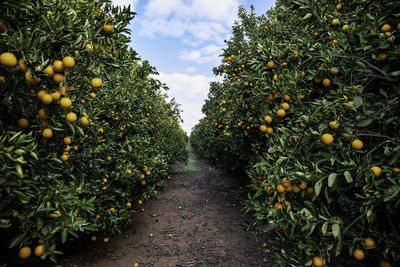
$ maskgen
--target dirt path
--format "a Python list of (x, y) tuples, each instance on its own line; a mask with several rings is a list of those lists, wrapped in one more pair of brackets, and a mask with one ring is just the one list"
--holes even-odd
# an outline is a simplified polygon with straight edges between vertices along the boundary
[(131, 266), (137, 261), (140, 267), (147, 266), (272, 266), (275, 251), (272, 247), (263, 248), (262, 243), (267, 242), (265, 234), (241, 230), (241, 226), (247, 220), (241, 208), (240, 202), (245, 198), (246, 193), (244, 189), (234, 182), (232, 178), (218, 170), (210, 169), (204, 161), (198, 159), (192, 153), (187, 165), (178, 167), (174, 175), (158, 198), (147, 202), (143, 205), (144, 211), (133, 215), (132, 223), (121, 236), (111, 238), (108, 244), (98, 242), (86, 246), (82, 252), (74, 251), (70, 252), (59, 262), (63, 266), (96, 266), (101, 267), (118, 266)]

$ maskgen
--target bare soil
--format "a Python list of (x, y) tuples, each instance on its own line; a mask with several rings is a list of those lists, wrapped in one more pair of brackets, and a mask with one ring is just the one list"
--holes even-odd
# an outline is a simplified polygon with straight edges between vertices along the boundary
[[(108, 244), (97, 241), (93, 243), (83, 242), (72, 250), (67, 251), (65, 255), (60, 260), (59, 264), (66, 267), (85, 266), (107, 267), (114, 266), (132, 266), (137, 262), (140, 267), (149, 266), (272, 266), (278, 248), (269, 244), (266, 234), (255, 230), (244, 231), (243, 226), (247, 221), (251, 221), (251, 215), (245, 215), (241, 203), (246, 197), (247, 193), (245, 187), (240, 185), (232, 176), (212, 168), (192, 154), (188, 165), (177, 166), (174, 174), (168, 182), (168, 186), (163, 190), (158, 199), (154, 199), (143, 204), (144, 212), (139, 212), (133, 215), (132, 222), (122, 235), (111, 238)], [(263, 247), (264, 242), (268, 243), (267, 248)]]

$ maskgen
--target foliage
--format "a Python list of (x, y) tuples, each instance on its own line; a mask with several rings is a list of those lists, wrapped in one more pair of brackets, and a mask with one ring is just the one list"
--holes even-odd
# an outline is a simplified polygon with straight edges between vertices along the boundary
[[(165, 179), (169, 176), (172, 164), (178, 161), (185, 161), (188, 153), (185, 148), (187, 140), (186, 135), (179, 125), (181, 121), (178, 106), (174, 101), (168, 102), (162, 90), (167, 88), (152, 76), (158, 73), (149, 63), (138, 58), (136, 52), (128, 47), (130, 30), (126, 27), (135, 15), (129, 8), (112, 7), (110, 1), (48, 1), (5, 1), (0, 8), (0, 51), (1, 56), (0, 77), (0, 234), (3, 240), (4, 250), (10, 248), (10, 254), (2, 253), (3, 261), (15, 260), (19, 248), (27, 246), (33, 249), (39, 244), (44, 244), (44, 253), (41, 258), (49, 257), (55, 261), (60, 243), (84, 235), (92, 235), (103, 239), (121, 233), (122, 228), (130, 222), (130, 216), (138, 207), (137, 202), (157, 195), (159, 188), (165, 185)], [(5, 57), (3, 53), (10, 53), (22, 61), (15, 65), (11, 57)], [(77, 116), (76, 122), (66, 115), (72, 112)], [(56, 60), (60, 60), (62, 69), (58, 69)], [(51, 96), (47, 104), (45, 93)]]
[[(344, 255), (352, 255), (358, 249), (355, 258), (363, 253), (366, 261), (380, 259), (392, 262), (400, 262), (399, 212), (400, 194), (400, 127), (398, 118), (400, 113), (400, 46), (400, 3), (396, 1), (348, 1), (344, 2), (304, 0), (293, 1), (281, 0), (266, 15), (258, 16), (241, 8), (239, 12), (240, 21), (233, 26), (233, 35), (224, 51), (222, 64), (213, 71), (223, 77), (223, 83), (213, 82), (203, 110), (205, 116), (192, 132), (191, 141), (197, 151), (211, 163), (229, 170), (241, 169), (246, 171), (251, 180), (251, 195), (246, 203), (248, 212), (253, 212), (266, 231), (276, 231), (281, 239), (291, 240), (297, 253), (281, 253), (276, 260), (278, 265), (299, 266), (322, 265), (338, 266)], [(364, 240), (369, 237), (377, 244), (372, 246)]]

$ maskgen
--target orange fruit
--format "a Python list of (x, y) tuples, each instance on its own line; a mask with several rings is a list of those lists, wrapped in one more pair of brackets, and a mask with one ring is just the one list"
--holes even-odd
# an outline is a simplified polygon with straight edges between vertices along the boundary
[(325, 87), (329, 87), (331, 85), (331, 81), (327, 78), (322, 81), (322, 85)]
[(53, 67), (54, 71), (55, 71), (60, 73), (64, 71), (64, 65), (62, 61), (58, 60), (57, 60), (53, 62)]
[(91, 82), (91, 86), (94, 88), (98, 88), (101, 87), (102, 83), (102, 80), (100, 78), (96, 77), (97, 78), (93, 78)]
[(72, 102), (69, 98), (65, 97), (61, 99), (60, 103), (61, 107), (66, 109), (71, 107), (72, 103)]
[(53, 91), (55, 92), (51, 92), (50, 94), (52, 98), (53, 101), (55, 101), (59, 99), (60, 97), (60, 93), (57, 91)]
[(358, 260), (363, 260), (365, 257), (365, 255), (363, 251), (359, 249), (356, 249), (353, 254), (354, 258)]
[(63, 139), (63, 143), (66, 145), (70, 145), (72, 141), (70, 137), (66, 137)]
[(264, 117), (266, 118), (264, 119), (268, 124), (272, 123), (272, 117), (268, 115)]
[(379, 177), (381, 176), (381, 172), (383, 170), (378, 166), (375, 166), (371, 167), (371, 169), (374, 173), (375, 177)]
[(339, 19), (333, 19), (331, 23), (333, 26), (337, 26), (339, 23)]
[(18, 62), (19, 68), (22, 70), (20, 71), (27, 72), (28, 70), (28, 69), (24, 64), (24, 59), (20, 59)]
[(279, 109), (277, 112), (277, 116), (280, 118), (284, 118), (286, 114), (285, 110), (283, 109)]
[(114, 28), (112, 24), (104, 24), (103, 29), (105, 32), (109, 34), (110, 33), (112, 33)]
[(312, 261), (315, 267), (322, 267), (324, 266), (324, 262), (322, 257), (316, 256), (314, 256)]
[(357, 139), (353, 141), (352, 144), (352, 148), (356, 150), (359, 150), (363, 148), (363, 142), (360, 140)]
[(268, 61), (267, 66), (267, 67), (271, 69), (275, 67), (275, 63), (272, 59)]
[(334, 140), (332, 135), (330, 134), (324, 134), (321, 138), (322, 143), (326, 145), (330, 145), (333, 141)]
[(49, 128), (47, 128), (43, 130), (42, 133), (43, 138), (47, 139), (51, 138), (53, 134), (51, 129)]
[(380, 261), (379, 263), (379, 267), (392, 267), (392, 266), (389, 262), (385, 261)]
[(84, 126), (89, 126), (91, 124), (91, 120), (86, 116), (83, 116), (81, 119), (81, 124)]
[(64, 81), (64, 75), (60, 73), (55, 73), (53, 77), (53, 81), (57, 84), (59, 84)]
[(63, 64), (65, 68), (69, 68), (69, 69), (74, 67), (75, 66), (75, 62), (74, 58), (71, 57), (71, 56), (67, 56), (63, 58)]
[(11, 68), (16, 66), (17, 64), (17, 58), (11, 53), (7, 52), (0, 54), (0, 64), (5, 67), (7, 68)]
[[(92, 236), (91, 239), (94, 243), (97, 239), (97, 237), (96, 236)], [(97, 215), (96, 216), (97, 218)]]
[(312, 187), (308, 187), (307, 189), (307, 193), (311, 195), (314, 193), (314, 188)]
[(66, 119), (67, 121), (72, 123), (76, 121), (77, 119), (77, 117), (75, 113), (71, 112), (66, 115)]
[(332, 121), (330, 122), (329, 123), (329, 127), (332, 129), (336, 129), (341, 125), (336, 121)]
[(297, 186), (302, 190), (303, 190), (307, 188), (307, 182), (305, 181), (301, 181), (301, 183)]
[(22, 128), (23, 129), (27, 128), (29, 125), (29, 123), (27, 119), (23, 118), (22, 118), (20, 119), (19, 119), (17, 123), (18, 127)]
[(283, 104), (282, 102), (282, 107), (286, 112), (290, 107), (290, 105), (288, 103), (284, 102)]
[(381, 27), (381, 31), (383, 32), (387, 32), (391, 30), (391, 26), (389, 24), (385, 24)]
[(51, 104), (53, 100), (53, 99), (50, 94), (45, 93), (41, 98), (41, 102), (46, 105)]
[(30, 247), (22, 247), (19, 251), (19, 255), (20, 259), (25, 259), (29, 258), (31, 254), (31, 250)]
[(268, 128), (266, 125), (262, 125), (260, 126), (260, 130), (262, 133), (266, 133)]
[(48, 78), (49, 77), (53, 77), (54, 73), (54, 69), (53, 66), (50, 65), (46, 67), (44, 71)]
[(39, 257), (43, 255), (44, 253), (44, 247), (43, 245), (40, 245), (36, 246), (36, 247), (34, 251), (34, 254)]
[(364, 242), (366, 247), (372, 247), (376, 246), (376, 245), (375, 241), (371, 238), (370, 239), (369, 237), (365, 239)]
[(276, 190), (280, 193), (281, 193), (285, 192), (285, 188), (282, 184), (278, 184), (276, 187)]

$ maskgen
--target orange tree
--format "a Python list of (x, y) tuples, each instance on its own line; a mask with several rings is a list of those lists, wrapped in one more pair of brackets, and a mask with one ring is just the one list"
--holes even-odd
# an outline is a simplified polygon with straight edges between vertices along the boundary
[(224, 75), (224, 82), (211, 85), (209, 98), (203, 108), (205, 116), (192, 132), (191, 141), (198, 152), (212, 163), (228, 169), (244, 169), (250, 178), (252, 194), (246, 202), (247, 212), (253, 212), (266, 231), (276, 231), (281, 240), (289, 239), (298, 253), (282, 253), (277, 256), (277, 266), (336, 266), (345, 264), (341, 259), (346, 253), (362, 265), (362, 260), (386, 266), (400, 261), (399, 238), (400, 169), (399, 96), (400, 64), (399, 48), (400, 32), (399, 3), (391, 1), (296, 1), (281, 0), (265, 15), (257, 17), (253, 12), (239, 11), (240, 22), (233, 27), (233, 37), (227, 43), (222, 64), (214, 70), (216, 74)]
[(55, 261), (59, 245), (71, 238), (90, 235), (93, 241), (99, 238), (108, 243), (110, 236), (120, 233), (122, 228), (129, 223), (131, 215), (142, 201), (156, 195), (170, 173), (172, 164), (186, 159), (186, 135), (179, 125), (181, 121), (178, 106), (174, 101), (167, 102), (162, 83), (150, 76), (158, 73), (149, 63), (138, 58), (136, 52), (128, 47), (130, 40), (127, 26), (135, 14), (127, 8), (112, 7), (109, 1), (7, 1), (0, 6), (0, 183), (0, 235), (4, 241), (2, 246), (3, 252), (10, 248), (10, 253), (2, 253), (1, 262), (29, 261), (34, 259), (31, 254), (44, 258), (49, 257)]

